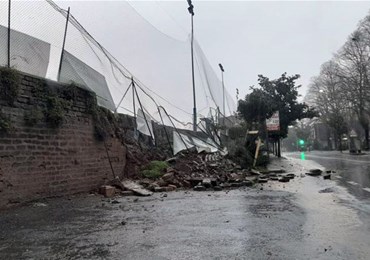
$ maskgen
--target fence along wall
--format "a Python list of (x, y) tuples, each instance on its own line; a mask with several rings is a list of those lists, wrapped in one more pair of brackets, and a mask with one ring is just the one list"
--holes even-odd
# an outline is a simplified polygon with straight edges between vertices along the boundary
[[(0, 65), (8, 65), (7, 61), (10, 56), (10, 66), (27, 73), (66, 83), (73, 81), (85, 86), (96, 93), (99, 105), (114, 111), (115, 107), (119, 111), (133, 116), (134, 112), (131, 96), (127, 95), (119, 107), (118, 104), (131, 83), (131, 77), (135, 81), (143, 107), (157, 122), (161, 121), (157, 112), (158, 105), (165, 107), (169, 114), (180, 122), (175, 127), (192, 129), (191, 125), (186, 123), (192, 122), (193, 94), (190, 72), (190, 39), (182, 40), (176, 40), (162, 33), (142, 17), (125, 1), (113, 1), (109, 4), (96, 1), (89, 4), (98, 10), (103, 8), (116, 18), (107, 22), (92, 15), (91, 20), (85, 20), (86, 25), (90, 22), (92, 26), (104, 28), (104, 35), (109, 35), (110, 42), (117, 42), (111, 48), (112, 56), (73, 16), (73, 9), (68, 17), (68, 11), (62, 9), (51, 0), (42, 1), (11, 1), (10, 16), (10, 45), (7, 44), (8, 31), (8, 1), (0, 1)], [(195, 41), (195, 75), (198, 118), (209, 117), (210, 109), (216, 109), (223, 106), (223, 89), (222, 84), (201, 48)], [(225, 96), (227, 115), (232, 114), (235, 109), (235, 103), (226, 89)], [(8, 58), (8, 48), (11, 52)]]
[[(45, 114), (41, 117), (35, 125), (31, 127), (26, 125), (26, 118), (35, 107), (46, 108), (48, 100), (38, 89), (45, 84), (47, 88), (58, 90), (69, 87), (65, 85), (21, 73), (20, 77), (19, 94), (13, 105), (8, 104), (8, 100), (0, 99), (0, 124), (2, 119), (10, 120), (11, 129), (6, 133), (0, 130), (0, 208), (17, 203), (45, 197), (66, 195), (81, 192), (86, 192), (96, 188), (108, 180), (113, 178), (104, 143), (95, 139), (94, 134), (94, 123), (91, 115), (88, 111), (88, 103), (85, 97), (88, 91), (77, 88), (75, 100), (67, 109), (63, 117), (63, 122), (59, 127), (53, 128), (45, 121)], [(109, 136), (106, 142), (109, 155), (116, 175), (122, 177), (126, 162), (126, 148), (122, 145), (121, 141), (113, 136)], [(68, 101), (65, 97), (61, 97), (58, 101)]]

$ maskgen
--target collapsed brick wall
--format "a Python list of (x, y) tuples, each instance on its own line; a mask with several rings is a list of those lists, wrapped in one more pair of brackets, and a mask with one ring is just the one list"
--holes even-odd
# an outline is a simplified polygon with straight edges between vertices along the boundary
[[(94, 124), (92, 115), (88, 113), (86, 101), (84, 97), (87, 91), (82, 89), (78, 88), (76, 100), (66, 113), (61, 126), (54, 129), (49, 127), (43, 119), (32, 127), (26, 126), (24, 116), (26, 112), (31, 110), (37, 103), (41, 104), (45, 101), (35, 96), (35, 89), (45, 82), (49, 88), (63, 88), (67, 86), (28, 75), (21, 74), (20, 92), (14, 104), (9, 106), (6, 100), (0, 100), (0, 112), (9, 118), (12, 128), (8, 133), (0, 133), (0, 208), (9, 206), (15, 203), (23, 202), (45, 197), (66, 195), (93, 190), (113, 177), (104, 143), (94, 138)], [(111, 135), (105, 141), (109, 156), (111, 160), (115, 174), (119, 176), (123, 175), (126, 162), (126, 147), (122, 145), (120, 140)]]

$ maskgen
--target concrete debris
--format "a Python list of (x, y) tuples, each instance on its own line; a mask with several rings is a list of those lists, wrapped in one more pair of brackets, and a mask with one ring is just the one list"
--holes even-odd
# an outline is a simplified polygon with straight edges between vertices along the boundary
[(167, 188), (171, 190), (169, 191), (174, 191), (178, 188), (176, 187), (178, 186), (174, 185), (169, 184)]
[(166, 160), (166, 162), (170, 164), (172, 164), (176, 162), (177, 158), (175, 157), (173, 157)]
[(153, 188), (155, 189), (152, 191), (157, 192), (165, 192), (166, 191), (165, 187), (160, 187), (158, 186)]
[(295, 174), (291, 173), (290, 173), (283, 175), (283, 176), (290, 179), (294, 179), (295, 178)]
[(269, 168), (268, 173), (284, 173), (287, 172), (283, 169), (270, 169)]
[[(136, 175), (137, 182), (126, 180), (121, 182), (118, 178), (111, 181), (109, 186), (105, 186), (101, 189), (101, 193), (107, 197), (112, 197), (115, 193), (115, 189), (121, 189), (120, 195), (125, 196), (137, 195), (144, 196), (150, 196), (154, 192), (169, 192), (184, 188), (191, 188), (196, 191), (202, 191), (209, 190), (220, 191), (229, 188), (250, 187), (257, 183), (266, 183), (270, 181), (288, 182), (297, 176), (292, 173), (285, 174), (285, 170), (281, 168), (265, 170), (248, 169), (243, 169), (232, 161), (217, 153), (199, 153), (191, 150), (181, 152), (174, 157), (164, 160), (170, 165), (162, 176), (156, 179), (142, 178), (142, 175)], [(139, 168), (147, 162), (147, 156), (140, 167), (139, 159), (136, 164)], [(309, 172), (316, 175), (320, 169), (314, 169)], [(139, 151), (136, 151), (138, 157), (140, 155)]]
[(114, 197), (116, 191), (115, 187), (108, 185), (104, 185), (102, 186), (101, 186), (99, 190), (100, 194), (104, 195), (105, 197), (110, 198)]
[(252, 175), (261, 175), (261, 172), (258, 171), (254, 169), (251, 169), (250, 172)]
[(203, 185), (199, 185), (199, 184), (192, 189), (195, 191), (205, 191), (206, 189)]
[(220, 186), (215, 186), (213, 187), (214, 191), (221, 191), (224, 189)]
[(267, 183), (268, 181), (268, 179), (266, 178), (259, 178), (258, 181), (258, 183)]
[(320, 190), (319, 193), (333, 193), (334, 192), (333, 188), (327, 188)]
[(212, 186), (211, 179), (207, 178), (203, 179), (202, 183), (205, 188), (211, 188)]
[(281, 176), (283, 177), (279, 177), (278, 181), (281, 182), (289, 182), (290, 180), (291, 179), (286, 176)]
[(306, 173), (306, 175), (313, 176), (320, 176), (322, 174), (322, 170), (318, 169), (310, 169), (312, 170), (308, 170), (310, 171)]
[(132, 191), (130, 191), (124, 190), (126, 191), (122, 191), (121, 190), (120, 195), (125, 196), (132, 196), (136, 194)]
[(126, 180), (124, 181), (122, 181), (122, 183), (123, 187), (127, 190), (133, 191), (134, 193), (139, 195), (142, 196), (149, 196), (153, 193), (146, 189), (141, 185), (132, 181)]

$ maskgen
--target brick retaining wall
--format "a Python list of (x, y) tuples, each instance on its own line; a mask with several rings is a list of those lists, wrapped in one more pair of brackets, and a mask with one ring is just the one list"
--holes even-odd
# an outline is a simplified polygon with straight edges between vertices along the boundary
[[(0, 100), (0, 112), (11, 120), (12, 129), (7, 133), (0, 133), (0, 208), (23, 202), (45, 197), (66, 195), (81, 192), (87, 192), (113, 178), (104, 143), (95, 139), (94, 134), (94, 128), (92, 116), (88, 113), (86, 101), (84, 97), (87, 91), (82, 89), (78, 89), (77, 99), (65, 114), (62, 126), (53, 129), (43, 120), (31, 127), (26, 126), (24, 118), (25, 113), (37, 105), (41, 106), (46, 102), (35, 95), (35, 89), (45, 82), (49, 88), (63, 88), (67, 86), (28, 75), (21, 74), (20, 93), (14, 105), (8, 105), (6, 100)], [(116, 175), (122, 176), (126, 162), (126, 149), (117, 138), (111, 136), (105, 141)]]

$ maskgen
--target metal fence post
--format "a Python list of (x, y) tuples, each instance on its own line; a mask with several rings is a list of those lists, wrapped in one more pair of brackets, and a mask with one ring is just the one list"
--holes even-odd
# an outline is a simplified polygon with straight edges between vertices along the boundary
[(11, 22), (11, 0), (8, 0), (8, 37), (7, 41), (8, 40), (7, 44), (8, 44), (8, 66), (10, 69), (10, 40), (11, 28), (10, 30)]
[(60, 61), (58, 72), (57, 79), (58, 83), (60, 81), (60, 77), (62, 66), (63, 59), (64, 53), (65, 44), (66, 40), (68, 25), (70, 14), (70, 7), (68, 7), (67, 15), (66, 20), (65, 30), (64, 35), (62, 49)]

